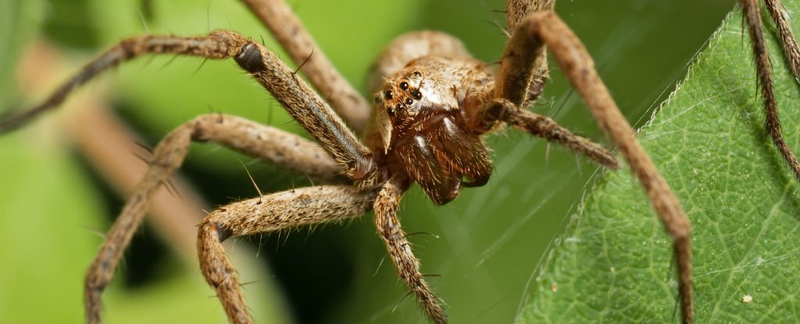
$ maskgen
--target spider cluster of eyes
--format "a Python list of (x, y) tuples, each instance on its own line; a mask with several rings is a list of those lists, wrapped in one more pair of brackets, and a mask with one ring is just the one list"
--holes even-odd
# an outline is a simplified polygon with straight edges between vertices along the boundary
[[(387, 113), (392, 118), (399, 114), (409, 113), (408, 108), (412, 106), (415, 100), (422, 100), (422, 94), (419, 89), (422, 87), (422, 75), (419, 71), (415, 71), (408, 79), (400, 82), (398, 87), (405, 95), (400, 95), (395, 101), (395, 92), (391, 89), (385, 90), (383, 93), (383, 98), (379, 95), (375, 97), (375, 103), (378, 105), (384, 104), (387, 108)], [(414, 82), (414, 87), (409, 82), (409, 81)], [(387, 104), (396, 101), (396, 104)]]

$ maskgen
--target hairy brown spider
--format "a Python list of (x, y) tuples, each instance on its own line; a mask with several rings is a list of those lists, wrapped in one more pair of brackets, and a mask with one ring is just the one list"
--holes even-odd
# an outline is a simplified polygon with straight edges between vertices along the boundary
[[(303, 149), (284, 145), (268, 135), (275, 131), (235, 117), (213, 114), (199, 117), (175, 130), (159, 144), (147, 175), (110, 232), (87, 277), (87, 321), (100, 321), (100, 293), (109, 280), (125, 246), (142, 218), (148, 198), (181, 163), (190, 141), (213, 141), (316, 177), (344, 176), (350, 186), (320, 186), (278, 193), (230, 204), (210, 213), (199, 229), (198, 251), (204, 275), (217, 292), (232, 322), (250, 322), (234, 271), (219, 243), (227, 238), (360, 216), (369, 209), (375, 209), (375, 223), (401, 278), (408, 285), (429, 317), (436, 322), (447, 321), (438, 299), (427, 286), (395, 215), (402, 193), (415, 181), (436, 204), (443, 204), (457, 197), (461, 188), (484, 185), (493, 171), (480, 136), (507, 124), (565, 146), (611, 168), (617, 168), (616, 159), (600, 147), (565, 130), (547, 118), (522, 109), (541, 92), (547, 72), (542, 45), (546, 44), (587, 103), (603, 129), (607, 132), (644, 183), (654, 205), (676, 241), (684, 322), (692, 322), (688, 225), (673, 196), (634, 140), (631, 132), (592, 69), (592, 62), (570, 30), (549, 10), (552, 3), (536, 1), (529, 3), (510, 1), (507, 19), (513, 33), (497, 76), (482, 63), (470, 58), (458, 41), (444, 34), (427, 32), (408, 34), (395, 41), (381, 57), (373, 79), (375, 108), (369, 123), (363, 100), (342, 82), (319, 53), (308, 53), (305, 35), (282, 41), (311, 80), (355, 129), (367, 124), (362, 145), (319, 96), (263, 46), (231, 31), (215, 31), (207, 37), (190, 38), (149, 36), (127, 39), (88, 66), (85, 71), (47, 101), (41, 110), (56, 106), (72, 89), (107, 68), (146, 53), (170, 53), (200, 56), (213, 59), (232, 58), (271, 92), (322, 147), (279, 132), (275, 136), (294, 138)], [(291, 15), (275, 19), (285, 4), (275, 1), (247, 1), (266, 23), (292, 21)], [(270, 26), (279, 39), (289, 27)], [(405, 48), (409, 43), (422, 50), (417, 54)], [(327, 77), (338, 82), (319, 81)]]

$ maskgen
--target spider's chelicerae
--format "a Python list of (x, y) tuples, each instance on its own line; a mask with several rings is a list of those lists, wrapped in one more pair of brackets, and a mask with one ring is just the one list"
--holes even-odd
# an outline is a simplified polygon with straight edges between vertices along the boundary
[[(310, 89), (300, 77), (260, 43), (231, 31), (215, 31), (204, 37), (144, 36), (125, 40), (94, 61), (31, 113), (3, 124), (6, 130), (40, 112), (57, 106), (75, 88), (110, 67), (141, 55), (164, 53), (233, 60), (262, 84), (315, 139), (316, 143), (233, 116), (214, 114), (201, 116), (177, 128), (158, 144), (146, 175), (109, 233), (86, 278), (87, 322), (99, 322), (102, 305), (100, 297), (136, 227), (141, 223), (149, 198), (181, 164), (191, 141), (211, 141), (316, 178), (339, 180), (344, 185), (320, 185), (261, 196), (223, 206), (211, 212), (199, 226), (198, 249), (202, 271), (209, 284), (215, 288), (231, 322), (250, 322), (235, 270), (219, 244), (226, 239), (306, 225), (345, 220), (374, 210), (376, 228), (402, 281), (406, 284), (427, 316), (434, 322), (447, 322), (440, 301), (427, 284), (396, 216), (402, 194), (415, 182), (435, 204), (444, 204), (456, 198), (462, 188), (485, 185), (493, 170), (481, 136), (507, 125), (562, 145), (607, 167), (618, 168), (616, 159), (603, 148), (555, 124), (551, 119), (523, 110), (540, 94), (548, 75), (544, 44), (583, 98), (601, 126), (634, 170), (674, 240), (679, 277), (680, 305), (683, 322), (692, 322), (689, 226), (676, 200), (634, 139), (630, 126), (625, 122), (595, 72), (591, 60), (578, 40), (551, 10), (552, 1), (509, 1), (507, 11), (510, 40), (497, 69), (471, 58), (457, 39), (438, 32), (417, 32), (398, 37), (381, 55), (370, 81), (374, 94), (369, 105), (338, 75), (281, 1), (244, 1), (266, 23), (325, 99)], [(364, 131), (360, 142), (344, 123)]]

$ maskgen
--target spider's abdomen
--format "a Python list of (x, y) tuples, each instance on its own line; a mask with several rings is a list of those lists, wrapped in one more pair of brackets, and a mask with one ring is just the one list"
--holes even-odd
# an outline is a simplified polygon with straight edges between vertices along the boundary
[[(381, 156), (380, 161), (392, 172), (401, 172), (420, 185), (424, 192), (437, 204), (444, 204), (457, 197), (462, 186), (479, 186), (486, 183), (493, 170), (485, 147), (480, 137), (469, 130), (468, 121), (480, 105), (492, 95), (495, 81), (483, 63), (470, 57), (456, 39), (440, 33), (424, 32), (402, 37), (388, 48), (401, 48), (408, 50), (403, 44), (426, 45), (430, 53), (419, 57), (408, 57), (409, 61), (400, 66), (400, 70), (382, 76), (384, 83), (378, 87), (375, 97), (376, 108), (364, 138), (367, 145)], [(452, 48), (448, 51), (443, 51), (442, 46), (436, 44), (446, 44)], [(398, 61), (384, 58), (392, 52), (388, 52), (378, 61)]]

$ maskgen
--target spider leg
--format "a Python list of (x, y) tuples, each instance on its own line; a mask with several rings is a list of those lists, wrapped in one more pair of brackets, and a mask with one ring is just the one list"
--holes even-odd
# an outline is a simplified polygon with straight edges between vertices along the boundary
[[(493, 130), (498, 121), (503, 121), (533, 135), (564, 146), (571, 150), (589, 157), (597, 163), (613, 169), (619, 169), (619, 164), (613, 154), (601, 146), (585, 138), (576, 135), (549, 118), (521, 109), (530, 105), (540, 94), (549, 75), (547, 63), (546, 46), (531, 47), (512, 45), (513, 37), (507, 46), (496, 81), (493, 96), (495, 100), (490, 100), (480, 108), (470, 122), (471, 130), (480, 134)], [(534, 0), (530, 1), (506, 0), (506, 17), (509, 27), (512, 31), (532, 13), (551, 10), (554, 4), (553, 0)]]
[(371, 111), (371, 106), (347, 81), (333, 65), (284, 0), (242, 0), (250, 9), (271, 32), (296, 64), (300, 64), (300, 69), (319, 93), (323, 94), (334, 109), (338, 113), (358, 132), (364, 129), (368, 122)]
[(374, 187), (384, 180), (384, 175), (380, 174), (371, 154), (367, 148), (357, 140), (353, 134), (327, 104), (301, 79), (271, 52), (256, 42), (248, 42), (242, 46), (240, 51), (236, 58), (237, 63), (244, 69), (275, 97), (290, 114), (298, 122), (324, 147), (346, 172), (350, 178), (356, 180), (356, 185), (362, 188)]
[(548, 10), (552, 10), (555, 4), (555, 0), (506, 0), (506, 17), (507, 23), (510, 28), (515, 28), (518, 24), (532, 13)]
[(585, 138), (575, 135), (565, 128), (557, 124), (550, 118), (524, 110), (520, 110), (512, 113), (505, 119), (508, 123), (516, 126), (534, 135), (562, 145), (573, 151), (583, 154), (600, 164), (614, 170), (619, 169), (619, 163), (615, 157), (611, 153), (601, 146)]
[(431, 290), (420, 271), (420, 262), (413, 254), (409, 243), (396, 215), (403, 192), (401, 184), (394, 178), (385, 184), (378, 194), (373, 206), (375, 218), (375, 224), (379, 235), (385, 244), (399, 276), (414, 294), (419, 302), (423, 310), (432, 321), (439, 324), (447, 322), (447, 316), (440, 304), (440, 300)]
[(544, 11), (532, 14), (520, 22), (507, 46), (502, 59), (502, 69), (497, 82), (496, 94), (514, 103), (522, 101), (531, 77), (533, 63), (540, 58), (539, 54), (545, 43), (563, 72), (581, 96), (601, 128), (610, 138), (625, 158), (632, 171), (638, 178), (666, 230), (672, 238), (678, 273), (678, 285), (682, 323), (693, 323), (693, 306), (691, 274), (691, 260), (690, 223), (683, 212), (677, 199), (648, 156), (635, 139), (633, 130), (622, 115), (594, 69), (594, 64), (583, 45), (566, 24), (551, 11)]
[[(245, 153), (267, 160), (277, 157), (274, 161), (281, 165), (317, 176), (331, 177), (330, 172), (339, 173), (338, 165), (316, 144), (292, 134), (287, 133), (240, 118), (217, 114), (202, 115), (180, 126), (163, 139), (153, 152), (154, 156), (145, 175), (137, 185), (122, 211), (107, 234), (106, 239), (89, 268), (85, 282), (85, 291), (86, 317), (88, 323), (99, 323), (102, 306), (101, 294), (112, 278), (117, 265), (133, 234), (141, 223), (153, 195), (161, 185), (166, 183), (171, 175), (182, 163), (187, 153), (191, 141), (213, 141)], [(275, 134), (276, 138), (264, 137)], [(275, 152), (267, 152), (262, 150), (275, 150)]]
[(376, 186), (382, 179), (367, 148), (361, 144), (329, 106), (269, 50), (237, 33), (229, 31), (217, 30), (204, 37), (144, 36), (135, 37), (124, 40), (101, 55), (87, 65), (76, 75), (60, 86), (45, 102), (34, 108), (0, 122), (0, 133), (6, 132), (22, 125), (41, 113), (54, 108), (61, 104), (73, 90), (99, 74), (121, 63), (146, 54), (171, 54), (202, 57), (210, 59), (234, 58), (240, 66), (251, 73), (284, 107), (328, 152), (345, 171), (361, 187)]
[[(205, 37), (190, 37), (156, 36), (149, 35), (134, 37), (124, 40), (109, 49), (82, 68), (79, 72), (56, 89), (45, 101), (33, 108), (7, 118), (0, 119), (0, 134), (13, 130), (31, 121), (43, 112), (57, 108), (73, 91), (100, 74), (122, 63), (146, 54), (169, 54), (204, 57), (210, 59), (222, 59), (231, 57), (237, 54), (239, 49), (247, 40), (237, 34), (223, 31), (216, 31)], [(227, 36), (234, 36), (232, 39)]]
[(290, 190), (229, 204), (217, 209), (208, 215), (199, 226), (197, 248), (201, 270), (206, 280), (215, 290), (228, 316), (230, 323), (253, 323), (244, 302), (235, 268), (229, 259), (221, 243), (227, 238), (288, 229), (300, 226), (347, 220), (362, 215), (369, 210), (375, 195), (375, 190), (360, 190), (351, 186), (317, 186)]
[(481, 134), (492, 130), (499, 121), (503, 121), (533, 135), (561, 145), (577, 153), (583, 154), (597, 163), (614, 170), (619, 169), (619, 163), (613, 154), (600, 145), (595, 143), (590, 140), (574, 134), (564, 127), (559, 125), (550, 118), (522, 109), (505, 99), (492, 99), (485, 104), (472, 120), (470, 125), (472, 130)]
[[(506, 0), (506, 19), (509, 30), (513, 31), (520, 22), (532, 13), (547, 10), (552, 10), (555, 4), (555, 0), (530, 0), (526, 1), (514, 0)], [(533, 68), (534, 72), (533, 76), (527, 88), (527, 95), (523, 102), (517, 103), (519, 107), (528, 107), (542, 92), (546, 82), (549, 78), (549, 70), (546, 58), (547, 54), (543, 47), (539, 54), (539, 59), (535, 61)]]
[(784, 54), (787, 58), (790, 64), (790, 67), (795, 78), (800, 82), (800, 48), (799, 48), (794, 35), (788, 23), (785, 10), (780, 0), (764, 0), (771, 17), (776, 25), (781, 41)]
[[(786, 162), (794, 173), (798, 181), (800, 181), (800, 164), (783, 137), (777, 109), (777, 104), (775, 96), (768, 50), (765, 44), (758, 0), (741, 0), (742, 8), (747, 25), (753, 49), (755, 62), (757, 67), (758, 82), (764, 102), (765, 120), (765, 127), (773, 142), (780, 152)], [(776, 0), (766, 0), (767, 6), (778, 27), (785, 53), (789, 59), (791, 67), (796, 78), (798, 74), (797, 65), (800, 61), (800, 53), (791, 31), (780, 8), (780, 2)]]
[(215, 123), (214, 127), (195, 127), (194, 139), (198, 141), (212, 141), (233, 149), (250, 156), (258, 157), (266, 162), (318, 179), (332, 179), (343, 176), (339, 167), (323, 148), (314, 142), (292, 133), (235, 116), (220, 114), (209, 114), (196, 118), (196, 125)]

